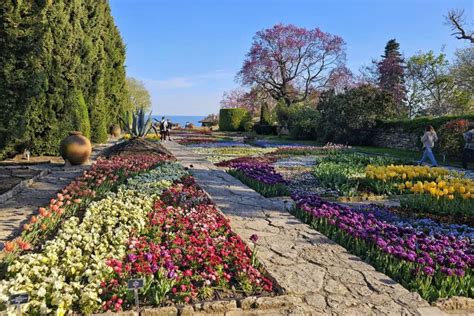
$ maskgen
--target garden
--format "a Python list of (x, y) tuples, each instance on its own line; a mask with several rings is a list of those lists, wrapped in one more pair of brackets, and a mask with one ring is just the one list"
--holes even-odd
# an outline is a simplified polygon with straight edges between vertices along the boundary
[(474, 180), (463, 173), (452, 168), (420, 166), (410, 159), (390, 156), (369, 155), (348, 146), (332, 144), (317, 146), (248, 140), (241, 139), (239, 144), (229, 144), (222, 146), (215, 141), (216, 146), (193, 144), (190, 149), (201, 155), (262, 195), (269, 198), (291, 197), (293, 205), (289, 211), (299, 219), (338, 243), (411, 291), (416, 291), (425, 299), (430, 302), (455, 296), (474, 298), (474, 278)]
[[(48, 206), (40, 208), (24, 227), (21, 236), (6, 243), (1, 257), (0, 308), (12, 312), (15, 306), (8, 304), (11, 294), (24, 293), (29, 294), (29, 302), (21, 307), (27, 314), (54, 314), (62, 315), (72, 312), (87, 314), (102, 312), (116, 312), (134, 308), (136, 303), (134, 295), (127, 285), (129, 280), (143, 279), (143, 286), (138, 293), (141, 306), (165, 306), (261, 295), (275, 295), (274, 285), (259, 262), (254, 249), (257, 236), (246, 242), (231, 230), (229, 222), (200, 187), (195, 182), (192, 176), (168, 154), (125, 152), (123, 143), (115, 146), (120, 149), (120, 154), (99, 159), (85, 172), (53, 197)], [(161, 146), (148, 142), (150, 146)]]

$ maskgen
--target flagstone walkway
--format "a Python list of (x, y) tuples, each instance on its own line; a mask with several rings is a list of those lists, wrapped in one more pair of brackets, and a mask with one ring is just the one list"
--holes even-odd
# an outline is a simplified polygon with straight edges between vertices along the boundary
[(348, 253), (345, 249), (318, 232), (301, 222), (286, 211), (284, 203), (265, 198), (209, 162), (205, 158), (174, 142), (166, 142), (165, 146), (185, 167), (189, 167), (197, 182), (212, 198), (225, 215), (230, 218), (232, 229), (246, 240), (253, 234), (257, 234), (259, 238), (257, 247), (259, 259), (288, 296), (291, 303), (281, 310), (280, 314), (309, 315), (445, 315), (438, 308), (432, 307), (416, 293), (411, 293), (400, 285), (385, 275), (376, 271), (373, 267)]
[[(57, 192), (68, 184), (76, 177), (83, 173), (105, 148), (113, 145), (113, 141), (108, 143), (94, 146), (89, 164), (68, 167), (58, 164), (42, 164), (29, 166), (28, 169), (37, 172), (38, 177), (33, 177), (31, 180), (21, 184), (20, 188), (15, 188), (7, 198), (0, 200), (0, 249), (3, 249), (3, 242), (11, 239), (17, 236), (21, 231), (22, 225), (36, 212), (39, 207), (47, 205)], [(15, 167), (0, 167), (0, 169), (7, 170), (15, 170)]]

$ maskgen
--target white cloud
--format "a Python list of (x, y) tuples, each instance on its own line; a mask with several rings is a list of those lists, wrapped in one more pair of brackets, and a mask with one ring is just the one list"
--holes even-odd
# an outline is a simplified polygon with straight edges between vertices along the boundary
[(144, 83), (151, 95), (153, 113), (172, 115), (206, 115), (210, 113), (216, 113), (219, 108), (219, 102), (224, 91), (229, 89), (234, 86), (233, 80), (235, 73), (219, 69), (213, 71), (191, 75), (184, 75), (161, 79), (150, 79), (140, 78)]
[(229, 72), (222, 70), (215, 70), (215, 71), (193, 75), (173, 77), (165, 79), (143, 79), (144, 84), (151, 90), (157, 90), (161, 91), (166, 90), (180, 89), (189, 88), (209, 83), (213, 81), (228, 79), (232, 78), (233, 74)]

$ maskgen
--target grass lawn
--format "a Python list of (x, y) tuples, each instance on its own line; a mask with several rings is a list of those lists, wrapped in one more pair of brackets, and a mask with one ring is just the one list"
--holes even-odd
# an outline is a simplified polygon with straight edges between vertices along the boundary
[[(420, 159), (422, 155), (422, 151), (414, 151), (398, 149), (386, 148), (380, 147), (358, 146), (354, 146), (355, 150), (359, 152), (367, 154), (376, 155), (389, 156), (399, 158), (416, 160), (416, 161)], [(439, 165), (461, 167), (461, 161), (455, 160), (448, 158), (444, 161), (442, 156), (438, 154), (435, 154), (435, 157)]]
[[(422, 155), (422, 151), (415, 151), (399, 149), (387, 148), (382, 147), (360, 146), (354, 146), (355, 151), (367, 154), (374, 155), (388, 156), (398, 158), (411, 160), (416, 161), (420, 159)], [(288, 136), (264, 135), (258, 135), (257, 138), (259, 140), (264, 140), (269, 142), (273, 142), (281, 144), (298, 144), (312, 146), (321, 146), (325, 145), (317, 141), (309, 140), (295, 140)], [(439, 164), (440, 165), (458, 167), (462, 167), (461, 161), (448, 158), (444, 161), (442, 155), (435, 154), (436, 159)]]

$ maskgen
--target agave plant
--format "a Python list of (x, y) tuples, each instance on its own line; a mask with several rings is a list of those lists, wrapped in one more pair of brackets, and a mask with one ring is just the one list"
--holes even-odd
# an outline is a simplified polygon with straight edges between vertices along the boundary
[(154, 125), (153, 127), (151, 116), (151, 111), (149, 114), (147, 119), (145, 121), (145, 113), (143, 109), (139, 109), (134, 112), (130, 111), (125, 114), (124, 118), (120, 118), (124, 126), (125, 131), (130, 134), (132, 138), (145, 137), (153, 128), (156, 132)]

